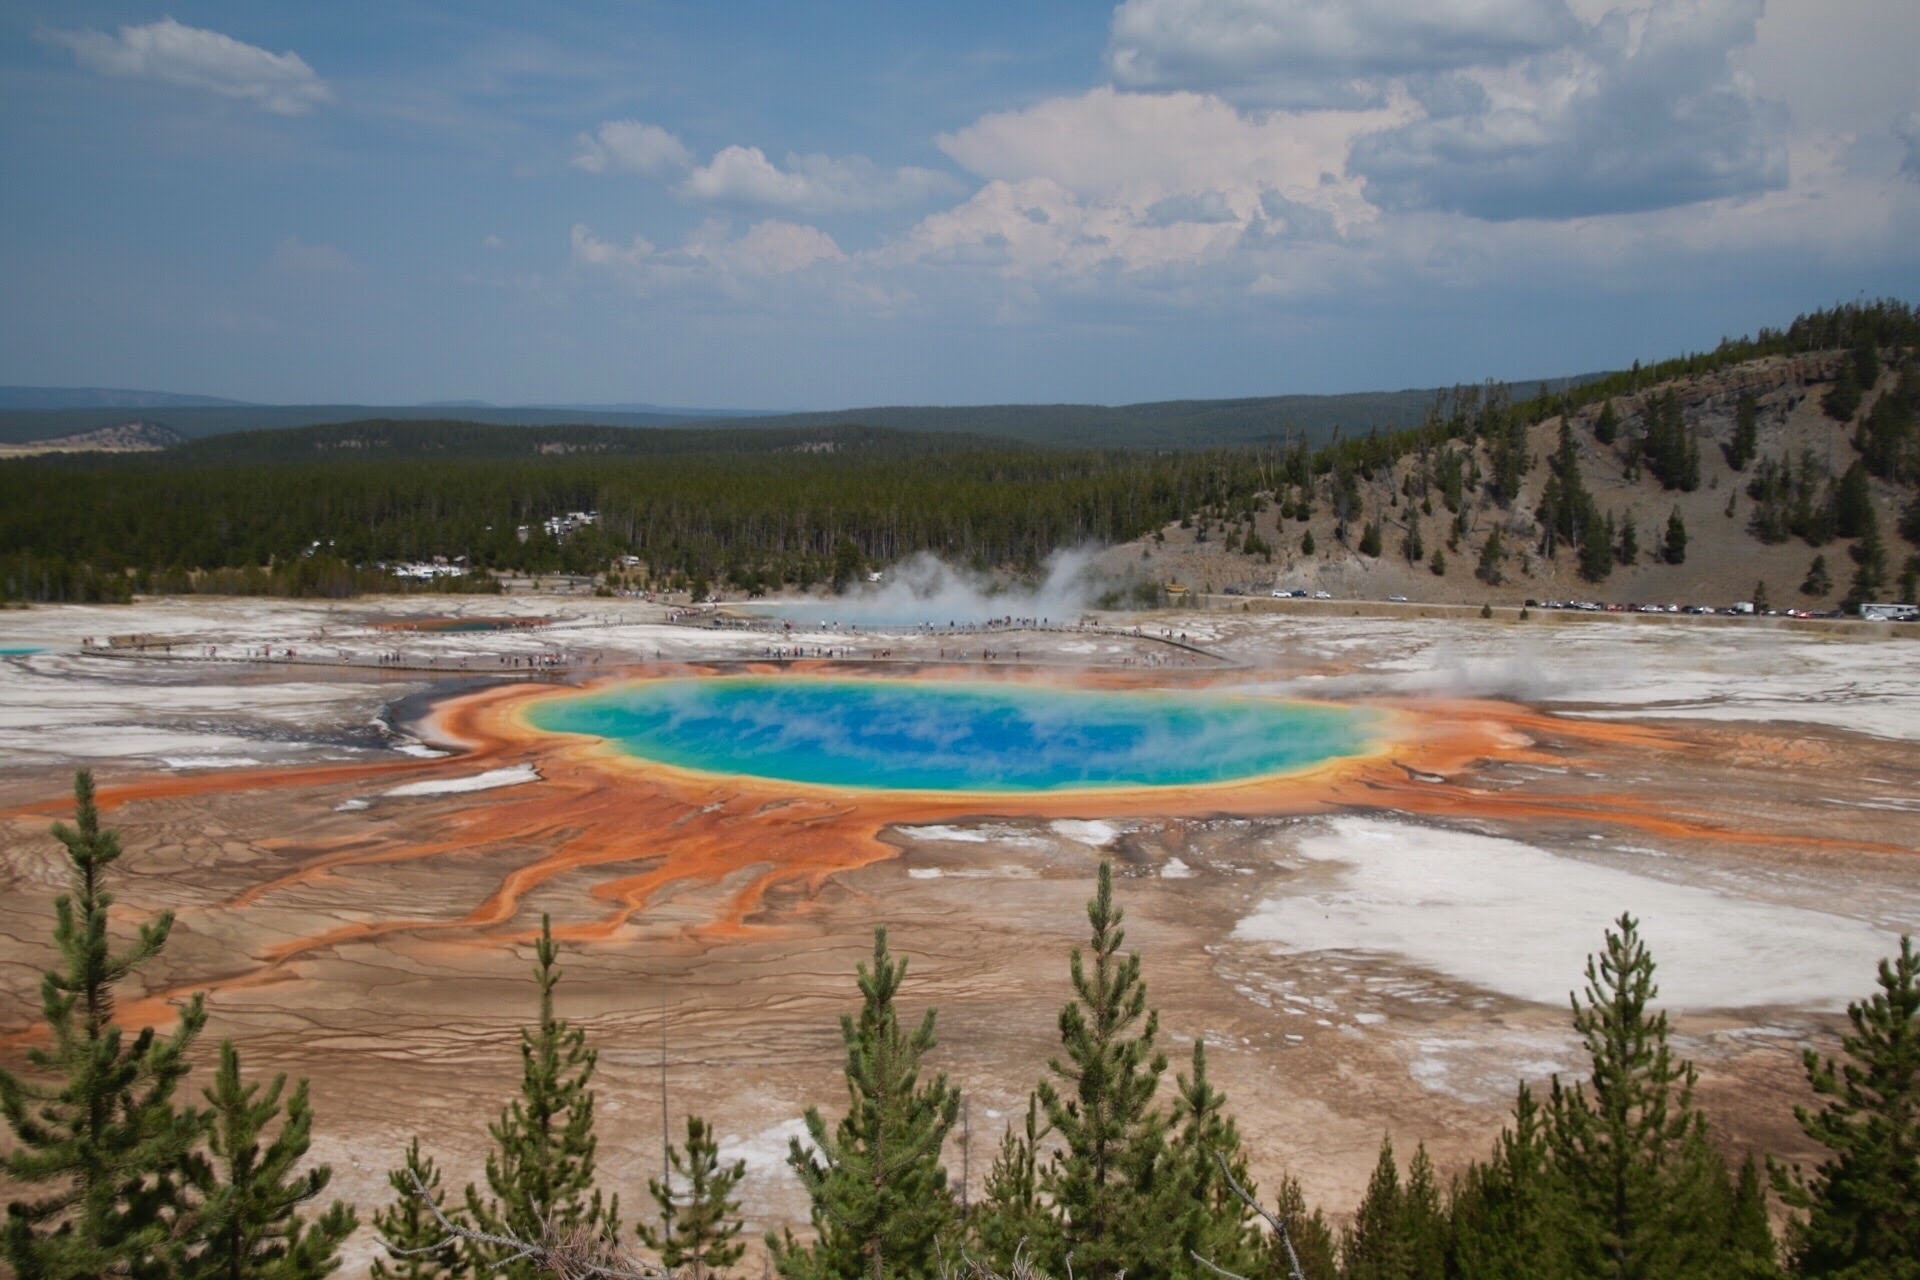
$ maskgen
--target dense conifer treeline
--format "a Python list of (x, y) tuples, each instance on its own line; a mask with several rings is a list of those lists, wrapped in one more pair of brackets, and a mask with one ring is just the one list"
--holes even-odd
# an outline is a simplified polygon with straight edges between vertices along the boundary
[[(461, 554), (481, 569), (592, 572), (615, 554), (641, 555), (657, 576), (807, 585), (830, 579), (843, 546), (864, 560), (889, 561), (923, 550), (982, 566), (1032, 566), (1057, 547), (1135, 537), (1194, 509), (1248, 495), (1258, 475), (1245, 455), (1225, 453), (1048, 452), (1002, 447), (911, 453), (866, 443), (828, 450), (666, 454), (643, 459), (550, 457), (525, 461), (422, 459), (257, 465), (189, 465), (162, 459), (87, 464), (33, 460), (0, 464), (0, 593), (27, 598), (92, 598), (104, 579), (129, 575), (137, 590), (147, 582), (189, 581), (189, 571), (243, 572), (320, 557), (349, 567)], [(557, 543), (540, 525), (545, 516), (597, 509), (600, 522)]]
[[(789, 1162), (813, 1201), (813, 1238), (769, 1237), (770, 1263), (785, 1280), (1019, 1276), (1351, 1280), (1913, 1280), (1920, 1275), (1920, 957), (1909, 938), (1879, 968), (1876, 993), (1851, 1005), (1838, 1059), (1804, 1055), (1815, 1106), (1796, 1109), (1799, 1126), (1829, 1154), (1812, 1169), (1726, 1159), (1694, 1101), (1695, 1069), (1675, 1052), (1657, 996), (1654, 959), (1630, 915), (1609, 928), (1572, 1008), (1590, 1063), (1582, 1081), (1551, 1080), (1544, 1106), (1525, 1083), (1487, 1158), (1443, 1178), (1419, 1144), (1403, 1168), (1389, 1135), (1361, 1205), (1337, 1235), (1290, 1176), (1263, 1201), (1225, 1097), (1207, 1079), (1204, 1042), (1169, 1091), (1139, 954), (1126, 951), (1110, 864), (1102, 864), (1088, 909), (1089, 946), (1071, 954), (1059, 1044), (1018, 1128), (1009, 1125), (979, 1202), (950, 1187), (943, 1158), (960, 1091), (922, 1068), (937, 1046), (932, 1009), (913, 1021), (897, 1008), (907, 969), (877, 929), (871, 962), (859, 965), (860, 1010), (843, 1018), (848, 1110), (835, 1128), (810, 1108), (808, 1148), (795, 1141)], [(167, 1036), (145, 1031), (128, 1043), (110, 1017), (114, 988), (163, 947), (172, 919), (164, 914), (117, 954), (107, 934), (104, 874), (120, 854), (113, 833), (100, 830), (85, 773), (79, 775), (76, 828), (58, 827), (74, 889), (57, 903), (59, 968), (42, 987), (52, 1046), (28, 1051), (36, 1081), (0, 1071), (0, 1110), (16, 1138), (0, 1169), (38, 1197), (11, 1204), (2, 1244), (17, 1277), (183, 1276), (251, 1280), (308, 1280), (330, 1274), (356, 1216), (344, 1203), (311, 1214), (330, 1177), (324, 1165), (301, 1170), (313, 1122), (302, 1081), (282, 1105), (284, 1078), (248, 1085), (229, 1043), (202, 1111), (178, 1099), (205, 1011), (196, 998)], [(725, 1164), (704, 1118), (688, 1117), (686, 1147), (669, 1150), (671, 1174), (648, 1185), (658, 1220), (636, 1227), (639, 1258), (595, 1176), (594, 1048), (557, 1013), (557, 951), (544, 921), (536, 949), (537, 1021), (521, 1035), (522, 1086), (492, 1127), (485, 1196), (471, 1183), (457, 1201), (416, 1137), (389, 1178), (396, 1197), (372, 1217), (387, 1250), (373, 1273), (397, 1280), (661, 1275), (656, 1264), (705, 1280), (740, 1262), (739, 1163)], [(1768, 1189), (1791, 1211), (1784, 1242), (1769, 1231)]]

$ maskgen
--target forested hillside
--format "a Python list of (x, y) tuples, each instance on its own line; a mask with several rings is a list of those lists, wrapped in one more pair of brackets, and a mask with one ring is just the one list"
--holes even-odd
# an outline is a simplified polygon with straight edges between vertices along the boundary
[[(146, 458), (51, 458), (0, 465), (0, 587), (39, 600), (109, 597), (119, 584), (189, 589), (195, 572), (277, 566), (292, 574), (316, 558), (356, 565), (437, 555), (466, 556), (476, 568), (590, 572), (617, 554), (640, 554), (654, 578), (727, 582), (748, 590), (788, 583), (802, 586), (923, 550), (986, 566), (1031, 567), (1058, 546), (1124, 540), (1255, 483), (1242, 453), (1053, 452), (872, 431), (744, 436), (722, 448), (697, 447), (640, 456), (599, 453), (592, 437), (559, 451), (475, 457), (442, 453), (433, 440), (465, 437), (498, 442), (485, 428), (453, 428), (418, 439), (395, 426), (408, 443), (371, 459), (357, 446), (327, 447), (321, 461), (248, 463), (183, 454)], [(577, 510), (599, 512), (599, 522), (557, 543), (539, 527), (545, 516)], [(292, 581), (262, 589), (300, 590)]]
[(1660, 602), (1757, 598), (1761, 606), (1823, 608), (1873, 599), (1914, 599), (1920, 538), (1920, 382), (1915, 315), (1904, 303), (1839, 307), (1715, 352), (1614, 376), (1557, 396), (1516, 404), (1502, 387), (1464, 388), (1438, 401), (1421, 429), (1317, 452), (1308, 463), (1290, 454), (1278, 482), (1246, 505), (1209, 507), (1154, 535), (1147, 551), (1163, 576), (1215, 591), (1229, 585), (1315, 587), (1333, 594), (1439, 600), (1521, 599), (1526, 596)]
[[(857, 424), (907, 431), (964, 432), (1054, 447), (1193, 448), (1253, 445), (1297, 438), (1317, 447), (1343, 434), (1398, 430), (1418, 424), (1437, 393), (1433, 388), (1402, 391), (1156, 402), (1121, 406), (1077, 405), (898, 406), (770, 416), (751, 424), (779, 427), (811, 427)], [(1528, 384), (1526, 395), (1564, 386), (1578, 379)]]
[[(1845, 305), (1702, 353), (1519, 401), (1507, 386), (1460, 387), (1430, 399), (1418, 425), (1311, 444), (1305, 437), (1205, 450), (1050, 449), (974, 436), (861, 426), (707, 427), (643, 431), (604, 427), (509, 428), (468, 422), (379, 420), (222, 436), (147, 456), (59, 455), (0, 462), (0, 597), (33, 600), (110, 600), (148, 589), (333, 594), (395, 586), (375, 566), (435, 556), (462, 558), (477, 571), (598, 572), (620, 556), (641, 562), (622, 576), (660, 588), (757, 592), (847, 580), (864, 567), (924, 551), (984, 568), (1024, 573), (1061, 546), (1149, 539), (1173, 559), (1162, 575), (1240, 580), (1403, 568), (1395, 582), (1473, 583), (1510, 592), (1597, 584), (1617, 575), (1627, 591), (1695, 584), (1666, 571), (1688, 564), (1718, 587), (1791, 593), (1804, 573), (1813, 602), (1877, 598), (1913, 576), (1895, 535), (1920, 542), (1919, 326), (1907, 303)], [(597, 522), (556, 541), (540, 522), (570, 511), (598, 512)]]

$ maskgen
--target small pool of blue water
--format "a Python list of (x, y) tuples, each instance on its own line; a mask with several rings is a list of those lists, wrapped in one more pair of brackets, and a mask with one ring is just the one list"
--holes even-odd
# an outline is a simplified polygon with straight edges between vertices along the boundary
[(1029, 791), (1212, 784), (1296, 770), (1368, 751), (1379, 717), (1363, 709), (1204, 693), (1069, 690), (1030, 686), (804, 678), (730, 677), (645, 682), (537, 702), (527, 716), (537, 730), (598, 737), (630, 756), (681, 768), (836, 787), (922, 791)]
[(38, 646), (12, 645), (0, 644), (0, 657), (15, 656), (25, 656), (39, 653), (44, 651), (42, 647)]

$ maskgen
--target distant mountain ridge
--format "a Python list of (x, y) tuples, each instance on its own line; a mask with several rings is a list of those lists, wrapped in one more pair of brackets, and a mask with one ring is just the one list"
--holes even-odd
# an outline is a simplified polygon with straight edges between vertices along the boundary
[[(492, 406), (469, 401), (416, 406), (187, 404), (149, 408), (143, 413), (188, 438), (382, 419), (393, 421), (449, 419), (499, 426), (586, 426), (654, 428), (694, 424), (719, 428), (813, 428), (851, 426), (988, 437), (1056, 447), (1186, 448), (1250, 443), (1296, 436), (1318, 445), (1340, 430), (1349, 436), (1398, 429), (1419, 423), (1441, 389), (1419, 388), (1398, 391), (1154, 402), (1117, 406), (1085, 404), (948, 406), (879, 406), (804, 413), (752, 413), (645, 406)], [(0, 443), (24, 443), (71, 436), (126, 423), (129, 405), (6, 407), (9, 393), (37, 393), (48, 399), (113, 394), (158, 396), (164, 393), (106, 393), (96, 389), (0, 388)], [(1513, 383), (1516, 399), (1583, 383), (1599, 374)]]
[[(781, 411), (731, 408), (691, 408), (680, 406), (665, 406), (642, 402), (572, 402), (499, 405), (489, 401), (474, 399), (459, 399), (422, 402), (405, 408), (420, 410), (479, 410), (505, 412), (606, 414), (665, 416), (691, 421), (714, 418), (756, 418)], [(382, 413), (388, 412), (388, 407), (381, 407)]]
[[(319, 406), (283, 405), (196, 394), (121, 388), (0, 385), (0, 411), (49, 411), (83, 409), (210, 408), (299, 409)], [(364, 409), (377, 409), (390, 416), (391, 409), (420, 410), (473, 409), (493, 411), (610, 413), (660, 415), (688, 419), (716, 417), (756, 417), (772, 411), (734, 408), (694, 408), (635, 402), (603, 403), (543, 403), (500, 405), (482, 399), (452, 399), (422, 402), (401, 406), (352, 406)]]
[[(628, 413), (538, 409), (399, 407), (336, 404), (295, 406), (213, 406), (133, 410), (110, 408), (0, 410), (0, 443), (28, 443), (49, 438), (71, 436), (128, 422), (133, 415), (155, 420), (190, 439), (252, 431), (285, 429), (377, 419), (423, 421), (445, 420), (451, 415), (467, 421), (499, 426), (554, 426), (565, 425), (649, 428), (712, 420), (669, 413)], [(750, 424), (758, 419), (728, 419)]]
[(235, 407), (246, 406), (249, 402), (211, 396), (130, 389), (86, 387), (0, 386), (0, 411), (36, 410), (129, 409)]

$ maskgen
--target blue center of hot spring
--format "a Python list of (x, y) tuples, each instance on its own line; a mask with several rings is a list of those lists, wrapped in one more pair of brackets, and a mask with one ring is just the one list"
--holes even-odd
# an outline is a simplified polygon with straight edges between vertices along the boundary
[(686, 769), (849, 788), (925, 791), (1052, 791), (1077, 788), (1172, 786), (1216, 783), (1290, 771), (1366, 751), (1378, 720), (1364, 710), (1256, 698), (1180, 692), (1111, 692), (880, 680), (787, 679), (738, 677), (645, 682), (535, 703), (528, 717), (538, 730), (599, 737), (631, 756)]

